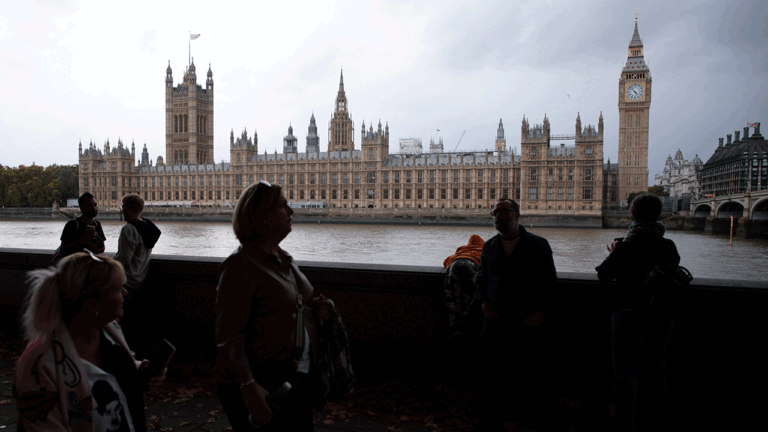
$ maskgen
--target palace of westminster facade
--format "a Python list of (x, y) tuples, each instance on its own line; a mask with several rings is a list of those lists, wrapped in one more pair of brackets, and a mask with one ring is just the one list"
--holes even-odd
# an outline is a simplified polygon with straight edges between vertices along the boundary
[[(138, 162), (134, 143), (129, 150), (120, 140), (114, 148), (107, 142), (101, 150), (92, 143), (79, 149), (80, 193), (91, 192), (104, 208), (117, 208), (124, 194), (139, 193), (151, 205), (176, 205), (182, 202), (203, 206), (233, 206), (246, 186), (262, 180), (281, 185), (289, 202), (319, 202), (334, 208), (356, 208), (489, 209), (500, 198), (508, 197), (517, 200), (525, 214), (599, 216), (605, 208), (616, 208), (631, 193), (647, 190), (648, 113), (651, 95), (650, 72), (643, 58), (643, 49), (636, 23), (627, 61), (619, 81), (619, 162), (603, 164), (603, 119), (601, 114), (596, 127), (582, 124), (577, 114), (574, 135), (552, 135), (546, 114), (541, 124), (531, 124), (524, 116), (521, 127), (521, 152), (517, 155), (507, 148), (503, 123), (499, 122), (493, 150), (450, 153), (435, 145), (425, 154), (389, 154), (389, 127), (361, 125), (359, 149), (355, 147), (354, 125), (348, 109), (342, 74), (332, 118), (329, 123), (328, 152), (321, 152), (314, 115), (310, 118), (305, 153), (300, 153), (291, 126), (283, 139), (283, 153), (258, 153), (258, 137), (244, 131), (237, 137), (230, 135), (230, 162), (215, 163), (213, 154), (214, 88), (212, 73), (209, 67), (205, 88), (197, 83), (194, 61), (190, 64), (181, 83), (174, 87), (171, 66), (166, 69), (166, 155), (152, 164), (145, 145)], [(573, 140), (575, 145), (550, 146), (552, 140)]]

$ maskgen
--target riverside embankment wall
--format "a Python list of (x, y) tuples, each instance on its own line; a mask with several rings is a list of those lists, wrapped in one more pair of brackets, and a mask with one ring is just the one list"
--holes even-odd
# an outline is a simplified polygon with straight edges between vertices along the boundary
[[(324, 209), (294, 209), (293, 221), (297, 223), (383, 224), (488, 226), (493, 223), (488, 209), (384, 209), (362, 208), (328, 208)], [(155, 221), (224, 222), (232, 222), (233, 207), (191, 208), (163, 207), (163, 208), (146, 208), (143, 215)], [(600, 216), (582, 216), (573, 214), (552, 216), (544, 215), (525, 215), (525, 223), (541, 227), (563, 227), (600, 228), (602, 224)], [(0, 220), (67, 220), (67, 214), (73, 217), (79, 215), (78, 208), (63, 208), (59, 210), (47, 208), (9, 208), (0, 210)], [(101, 210), (98, 219), (107, 220), (119, 220), (121, 215), (115, 210)]]
[[(398, 374), (421, 378), (452, 380), (456, 371), (456, 359), (464, 355), (476, 355), (476, 350), (461, 350), (444, 342), (447, 319), (443, 297), (443, 272), (439, 267), (396, 266), (335, 263), (299, 262), (300, 266), (317, 291), (333, 299), (342, 315), (352, 342), (352, 356), (359, 378), (370, 379)], [(690, 313), (678, 322), (668, 350), (669, 381), (675, 409), (704, 418), (714, 412), (727, 413), (736, 422), (748, 419), (755, 422), (765, 406), (766, 394), (754, 391), (768, 382), (768, 371), (764, 366), (764, 331), (768, 326), (768, 283), (698, 278), (693, 280), (694, 290)], [(609, 288), (599, 283), (594, 274), (558, 273), (556, 308), (546, 316), (552, 334), (556, 368), (553, 372), (561, 395), (567, 395), (596, 410), (606, 410), (611, 380), (610, 313), (606, 292)], [(152, 256), (147, 288), (157, 293), (158, 320), (155, 331), (177, 344), (181, 355), (212, 355), (217, 269), (223, 258)], [(3, 332), (14, 331), (14, 324), (27, 289), (25, 275), (29, 270), (49, 265), (52, 251), (0, 249), (0, 314)], [(509, 357), (524, 356), (526, 352), (511, 352)]]

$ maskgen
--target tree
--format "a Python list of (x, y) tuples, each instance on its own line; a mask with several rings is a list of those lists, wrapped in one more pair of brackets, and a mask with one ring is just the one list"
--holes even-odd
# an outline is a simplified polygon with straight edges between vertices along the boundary
[(27, 167), (23, 165), (16, 168), (0, 166), (0, 205), (18, 207), (47, 207), (57, 200), (64, 200), (78, 196), (79, 173), (77, 165), (67, 166), (52, 165), (45, 168), (35, 165)]
[(652, 186), (648, 188), (648, 192), (655, 195), (660, 197), (664, 197), (669, 196), (669, 192), (665, 191), (664, 187), (659, 185), (655, 186)]

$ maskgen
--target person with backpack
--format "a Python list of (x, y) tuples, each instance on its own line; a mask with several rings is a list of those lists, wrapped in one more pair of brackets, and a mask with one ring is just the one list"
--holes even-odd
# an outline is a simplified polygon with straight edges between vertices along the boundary
[[(667, 387), (666, 350), (680, 309), (671, 303), (674, 276), (679, 270), (680, 257), (674, 242), (663, 237), (666, 227), (657, 221), (661, 213), (662, 201), (654, 194), (641, 194), (632, 201), (630, 208), (631, 223), (627, 235), (614, 241), (608, 248), (610, 255), (596, 268), (599, 280), (606, 284), (614, 282), (609, 296), (612, 300), (611, 331), (613, 366), (613, 390), (617, 430), (635, 431), (638, 425), (649, 430), (664, 430), (669, 427), (666, 394)], [(637, 396), (638, 385), (643, 388), (639, 411)], [(638, 384), (638, 377), (644, 377), (648, 380)]]
[(152, 310), (155, 304), (154, 298), (156, 293), (144, 284), (149, 270), (149, 265), (153, 248), (161, 235), (160, 229), (148, 219), (141, 216), (144, 209), (144, 200), (139, 194), (128, 194), (122, 198), (122, 205), (121, 209), (125, 222), (119, 235), (117, 252), (114, 258), (123, 265), (126, 277), (125, 287), (128, 293), (125, 299), (125, 314), (121, 322), (126, 339), (131, 347), (139, 354), (149, 355), (148, 351), (162, 339), (152, 329), (155, 315)]

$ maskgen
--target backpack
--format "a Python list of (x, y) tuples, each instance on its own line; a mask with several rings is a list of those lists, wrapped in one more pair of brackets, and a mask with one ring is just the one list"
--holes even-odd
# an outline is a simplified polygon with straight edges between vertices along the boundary
[(653, 266), (646, 276), (645, 282), (646, 292), (650, 294), (651, 298), (651, 306), (655, 309), (676, 314), (680, 314), (684, 313), (690, 300), (692, 291), (690, 283), (693, 277), (689, 270), (684, 267), (677, 265), (672, 265), (662, 266), (650, 259)]

